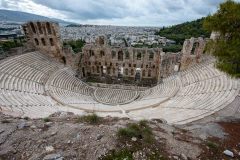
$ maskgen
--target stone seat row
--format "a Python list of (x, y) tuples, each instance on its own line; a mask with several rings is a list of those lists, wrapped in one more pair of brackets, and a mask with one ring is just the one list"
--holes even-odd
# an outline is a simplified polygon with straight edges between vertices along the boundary
[(71, 91), (77, 92), (84, 95), (92, 95), (94, 90), (93, 87), (91, 87), (88, 85), (84, 83), (80, 80), (74, 76), (66, 70), (60, 70), (55, 76), (50, 83), (51, 86), (60, 88)]
[(183, 82), (183, 86), (185, 86), (200, 81), (222, 75), (224, 73), (222, 73), (216, 69), (215, 69), (213, 65), (215, 64), (211, 63), (212, 64), (209, 64), (203, 67), (197, 69), (195, 66), (196, 69), (194, 71), (190, 70), (191, 71), (184, 71), (186, 72), (181, 74), (181, 78)]
[(31, 105), (52, 105), (54, 104), (52, 99), (50, 97), (42, 95), (38, 95), (29, 93), (20, 92), (16, 91), (12, 91), (1, 89), (0, 91), (0, 95), (2, 100), (1, 105), (8, 105), (12, 106)]
[(3, 73), (0, 73), (0, 85), (1, 89), (11, 90), (14, 91), (27, 92), (37, 94), (42, 94), (44, 93), (44, 89), (43, 85), (34, 81), (32, 81), (24, 79), (7, 74)]
[(195, 83), (189, 84), (191, 85), (186, 86), (179, 91), (177, 95), (177, 96), (186, 95), (192, 95), (197, 94), (210, 93), (214, 92), (225, 91), (233, 89), (237, 89), (238, 87), (237, 82), (230, 79), (225, 75), (221, 75), (221, 76), (210, 78), (212, 79), (207, 79), (203, 81), (199, 81)]
[(61, 65), (51, 60), (44, 55), (39, 53), (33, 52), (13, 57), (1, 62), (0, 65), (0, 102), (1, 110), (7, 111), (11, 111), (13, 113), (18, 113), (22, 115), (29, 116), (37, 117), (50, 114), (56, 112), (57, 102), (50, 97), (45, 95), (44, 90), (44, 84), (48, 79), (50, 74), (56, 70), (58, 70)]
[(168, 80), (164, 80), (164, 82), (154, 87), (149, 89), (151, 91), (145, 90), (147, 91), (143, 91), (148, 93), (141, 93), (145, 95), (146, 96), (141, 96), (143, 100), (144, 99), (150, 99), (160, 97), (170, 97), (174, 95), (179, 90), (180, 84), (177, 79), (176, 77), (174, 78), (169, 78)]
[(138, 93), (137, 91), (129, 90), (118, 89), (104, 88), (97, 88), (94, 93), (94, 95), (97, 101), (102, 102), (100, 103), (115, 105), (129, 103), (133, 101), (138, 97)]
[(89, 103), (93, 103), (95, 102), (91, 96), (84, 95), (77, 92), (75, 92), (59, 88), (55, 87), (50, 87), (50, 91), (52, 95), (53, 94), (57, 99), (65, 104), (80, 104)]

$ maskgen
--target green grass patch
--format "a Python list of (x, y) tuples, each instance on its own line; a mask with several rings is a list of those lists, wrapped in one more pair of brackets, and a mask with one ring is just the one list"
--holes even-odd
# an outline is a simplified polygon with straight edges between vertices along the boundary
[(97, 124), (101, 122), (102, 118), (98, 116), (94, 113), (94, 114), (87, 115), (79, 117), (78, 118), (76, 122), (78, 123), (82, 122), (86, 122), (90, 124)]
[(50, 122), (50, 119), (47, 117), (46, 117), (42, 119), (44, 120), (42, 121), (46, 122)]
[(211, 149), (217, 150), (219, 146), (217, 146), (219, 145), (215, 143), (210, 141), (208, 141), (207, 140), (206, 145)]
[(123, 149), (119, 151), (112, 150), (114, 151), (112, 151), (107, 155), (99, 159), (104, 160), (133, 160), (133, 156), (131, 151), (127, 149)]
[(153, 136), (152, 129), (148, 126), (147, 121), (143, 120), (138, 123), (132, 123), (128, 124), (126, 128), (120, 128), (117, 132), (118, 137), (122, 139), (126, 139), (130, 140), (132, 137), (136, 137), (137, 139), (142, 140), (147, 143), (149, 143), (153, 142), (154, 138)]

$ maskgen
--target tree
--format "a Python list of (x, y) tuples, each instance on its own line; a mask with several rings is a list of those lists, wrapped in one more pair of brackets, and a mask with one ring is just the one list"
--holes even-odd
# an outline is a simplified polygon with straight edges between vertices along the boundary
[(203, 23), (205, 18), (202, 18), (191, 22), (187, 22), (180, 24), (168, 27), (163, 27), (157, 32), (154, 34), (162, 36), (175, 41), (177, 45), (178, 44), (181, 44), (182, 46), (186, 38), (187, 39), (188, 39), (192, 37), (209, 37), (211, 32), (209, 32), (203, 28)]
[(211, 40), (208, 44), (207, 50), (211, 52), (217, 59), (218, 60), (217, 67), (221, 70), (235, 77), (240, 77), (240, 3), (236, 2), (232, 0), (227, 0), (227, 1), (221, 4), (220, 5), (218, 11), (214, 14), (207, 17), (204, 22), (204, 28), (205, 28), (210, 31), (214, 31), (219, 33), (219, 37), (215, 40)]

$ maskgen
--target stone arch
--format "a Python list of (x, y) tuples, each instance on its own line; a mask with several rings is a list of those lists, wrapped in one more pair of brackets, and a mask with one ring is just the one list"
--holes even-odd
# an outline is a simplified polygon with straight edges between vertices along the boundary
[(94, 56), (94, 51), (93, 50), (89, 50), (90, 56)]
[(136, 70), (135, 77), (135, 81), (140, 81), (141, 79), (141, 70)]
[(46, 42), (44, 38), (41, 38), (42, 45), (45, 46), (46, 46)]
[(151, 50), (149, 53), (149, 60), (153, 60), (154, 58), (154, 54)]
[(100, 56), (102, 57), (105, 56), (105, 53), (102, 49), (100, 52)]
[(194, 55), (195, 54), (197, 49), (198, 49), (199, 45), (199, 44), (200, 43), (197, 42), (193, 43), (193, 44), (191, 52), (191, 55)]
[(30, 24), (32, 32), (36, 34), (36, 30), (34, 25), (33, 22), (30, 22)]
[(34, 39), (36, 45), (39, 45), (39, 42), (37, 38)]
[(107, 67), (107, 74), (110, 75), (110, 71), (111, 71), (110, 67)]
[(101, 36), (99, 38), (99, 45), (104, 45), (104, 38), (105, 37)]
[(142, 54), (139, 50), (139, 52), (137, 52), (137, 60), (141, 60), (142, 56)]
[(146, 74), (144, 69), (142, 72), (142, 77), (145, 77)]
[(134, 75), (134, 71), (135, 70), (131, 69), (131, 75)]
[(123, 51), (119, 51), (118, 54), (118, 59), (119, 61), (123, 61)]
[(41, 23), (39, 22), (37, 22), (38, 30), (40, 34), (43, 34), (42, 27)]
[(47, 30), (48, 34), (52, 34), (51, 27), (49, 22), (47, 22), (46, 25)]
[(97, 68), (97, 73), (100, 73), (100, 69), (98, 65)]
[(151, 77), (151, 70), (148, 70), (148, 77)]
[(115, 50), (111, 51), (112, 60), (113, 59), (116, 57), (116, 52), (114, 51)]
[(128, 68), (126, 68), (125, 71), (125, 75), (128, 75)]
[(128, 50), (126, 50), (125, 53), (125, 59), (129, 59), (130, 56)]
[(50, 38), (49, 41), (51, 46), (54, 46), (54, 43), (53, 38)]
[(115, 75), (115, 68), (112, 68), (112, 74)]
[(83, 66), (82, 70), (82, 74), (84, 78), (85, 76), (85, 68)]
[(66, 64), (66, 57), (65, 56), (61, 56), (63, 57), (61, 58), (64, 64)]

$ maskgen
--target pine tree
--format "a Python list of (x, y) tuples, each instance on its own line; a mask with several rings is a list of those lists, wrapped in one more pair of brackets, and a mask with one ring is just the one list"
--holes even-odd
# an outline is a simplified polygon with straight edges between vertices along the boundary
[(227, 0), (227, 1), (221, 4), (220, 5), (218, 11), (214, 14), (207, 17), (204, 22), (204, 28), (205, 28), (210, 31), (214, 31), (219, 33), (220, 35), (216, 40), (212, 41), (210, 41), (207, 48), (218, 60), (217, 67), (221, 70), (235, 77), (240, 77), (240, 3), (236, 2), (232, 0)]

